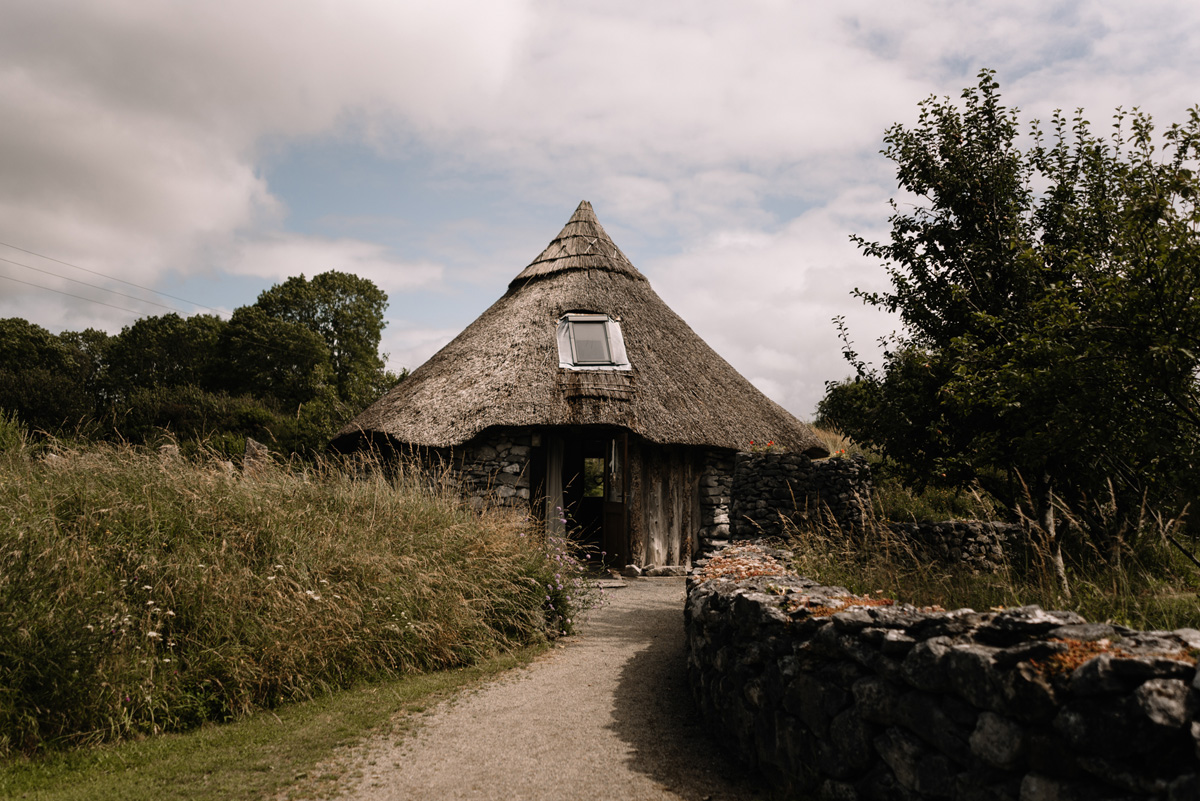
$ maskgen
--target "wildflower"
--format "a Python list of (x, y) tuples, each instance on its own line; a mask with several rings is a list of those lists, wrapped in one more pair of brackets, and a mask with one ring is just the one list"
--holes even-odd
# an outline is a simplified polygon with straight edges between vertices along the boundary
[(157, 631), (150, 630), (146, 633), (146, 637), (152, 639), (156, 639), (161, 637), (161, 634)]
[(268, 581), (273, 581), (277, 578), (275, 575), (271, 575), (266, 577)]
[(172, 610), (168, 609), (165, 613), (167, 616), (174, 617), (175, 615), (176, 614)]
[(142, 589), (148, 591), (152, 590), (152, 589), (151, 585), (142, 585)]

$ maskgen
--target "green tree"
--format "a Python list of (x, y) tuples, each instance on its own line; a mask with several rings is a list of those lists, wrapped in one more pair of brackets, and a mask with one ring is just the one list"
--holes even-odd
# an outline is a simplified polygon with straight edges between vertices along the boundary
[(42, 327), (19, 318), (0, 319), (0, 408), (15, 413), (26, 426), (53, 432), (85, 424), (91, 420), (94, 408), (85, 386), (86, 369), (80, 352)]
[(327, 271), (307, 280), (302, 274), (261, 293), (254, 306), (274, 318), (303, 326), (322, 338), (329, 350), (334, 385), (341, 400), (356, 409), (365, 406), (398, 380), (384, 370), (384, 361), (378, 351), (385, 322), (383, 318), (388, 296), (369, 280), (336, 271)]
[(990, 475), (1007, 475), (1013, 500), (1026, 485), (1046, 529), (1065, 585), (1053, 510), (1055, 497), (1081, 506), (1112, 488), (1135, 505), (1143, 498), (1178, 512), (1181, 488), (1195, 472), (1200, 428), (1200, 264), (1198, 239), (1200, 184), (1194, 168), (1200, 155), (1200, 113), (1192, 109), (1186, 124), (1171, 126), (1157, 141), (1149, 117), (1117, 111), (1112, 138), (1096, 137), (1081, 112), (1070, 120), (1056, 113), (1048, 137), (1034, 121), (1028, 150), (1020, 151), (1018, 111), (1003, 106), (992, 72), (984, 71), (958, 104), (937, 97), (923, 101), (916, 127), (892, 126), (885, 135), (884, 155), (896, 163), (899, 186), (917, 201), (911, 208), (893, 201), (890, 238), (882, 243), (853, 238), (865, 254), (883, 260), (893, 287), (885, 293), (856, 293), (868, 303), (898, 314), (903, 328), (891, 339), (878, 370), (861, 363), (846, 338), (846, 355), (856, 369), (851, 384), (831, 385), (823, 410), (857, 441), (876, 446), (915, 481), (962, 486)]
[(237, 308), (221, 333), (218, 347), (222, 365), (221, 388), (235, 395), (246, 394), (261, 398), (273, 398), (284, 407), (293, 409), (320, 397), (329, 390), (332, 370), (329, 350), (321, 338), (304, 326), (272, 317), (257, 306)]
[(214, 315), (195, 315), (186, 319), (174, 313), (141, 318), (113, 338), (107, 349), (107, 384), (112, 400), (125, 399), (136, 388), (176, 387), (188, 385), (200, 387), (209, 386), (222, 368), (219, 362), (217, 344), (226, 323)]

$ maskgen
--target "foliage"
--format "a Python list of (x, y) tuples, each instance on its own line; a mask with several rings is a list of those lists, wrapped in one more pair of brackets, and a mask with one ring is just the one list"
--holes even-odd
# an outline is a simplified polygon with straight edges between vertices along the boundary
[(28, 445), (28, 434), (15, 412), (9, 412), (0, 407), (0, 453), (12, 450), (17, 450)]
[(216, 344), (225, 323), (214, 315), (197, 315), (187, 318), (171, 313), (166, 315), (145, 317), (126, 327), (107, 347), (106, 382), (111, 398), (118, 401), (125, 399), (136, 388), (158, 387), (166, 388), (208, 384), (221, 368), (216, 356)]
[(286, 405), (295, 406), (318, 399), (332, 400), (336, 397), (330, 384), (332, 369), (329, 350), (319, 336), (301, 325), (274, 318), (255, 305), (236, 309), (220, 335), (217, 351), (221, 356), (222, 374), (218, 385), (231, 393), (274, 398)]
[[(0, 453), (0, 515), (8, 521), (0, 537), (0, 751), (31, 751), (52, 744), (118, 739), (237, 718), (253, 711), (375, 678), (463, 664), (561, 632), (586, 598), (569, 589), (562, 554), (549, 553), (540, 538), (528, 535), (520, 521), (499, 511), (475, 514), (449, 493), (428, 492), (429, 477), (407, 468), (393, 485), (371, 461), (269, 468), (244, 477), (219, 460), (187, 459), (125, 446), (99, 446), (74, 452), (60, 447), (42, 459), (20, 448)], [(555, 586), (553, 610), (545, 600)]]
[(893, 288), (885, 293), (858, 293), (867, 303), (899, 314), (903, 327), (889, 342), (879, 369), (861, 363), (842, 331), (855, 376), (829, 388), (818, 415), (886, 456), (910, 483), (964, 488), (978, 482), (1010, 504), (1031, 498), (1039, 516), (1052, 513), (1056, 497), (1081, 510), (1112, 488), (1126, 509), (1142, 502), (1177, 512), (1196, 494), (1200, 440), (1200, 249), (1200, 179), (1195, 171), (1200, 152), (1200, 111), (1192, 109), (1185, 124), (1171, 126), (1157, 138), (1147, 115), (1117, 111), (1110, 140), (1096, 135), (1081, 113), (1070, 120), (1056, 113), (1048, 136), (1033, 122), (1027, 151), (1018, 150), (1018, 111), (1004, 107), (991, 71), (982, 72), (977, 86), (963, 91), (961, 108), (946, 98), (922, 101), (916, 127), (893, 126), (886, 132), (884, 154), (896, 163), (900, 188), (918, 200), (910, 210), (893, 201), (890, 238), (882, 243), (853, 238), (865, 254), (884, 260)]
[(388, 297), (369, 280), (336, 271), (327, 271), (308, 281), (303, 275), (291, 278), (259, 295), (255, 306), (269, 316), (302, 326), (322, 338), (328, 348), (338, 397), (346, 403), (363, 407), (395, 382), (386, 374), (378, 350), (384, 325), (383, 315)]
[(0, 407), (16, 414), (23, 423), (34, 429), (58, 431), (63, 428), (70, 428), (91, 417), (93, 404), (84, 387), (80, 361), (76, 357), (76, 352), (44, 328), (19, 318), (0, 319)]
[(321, 451), (341, 425), (403, 377), (386, 372), (377, 350), (386, 296), (365, 279), (331, 271), (307, 281), (301, 276), (263, 293), (260, 304), (238, 308), (227, 322), (209, 314), (185, 318), (173, 313), (142, 318), (113, 336), (93, 329), (56, 335), (18, 318), (0, 320), (0, 405), (36, 431), (147, 443), (167, 438), (195, 443), (201, 440), (232, 457), (250, 436), (284, 452), (311, 455)]

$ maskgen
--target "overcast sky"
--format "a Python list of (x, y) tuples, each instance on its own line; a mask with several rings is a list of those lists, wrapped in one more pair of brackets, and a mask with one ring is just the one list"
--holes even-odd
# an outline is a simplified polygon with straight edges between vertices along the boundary
[(915, 121), (918, 101), (933, 94), (957, 97), (983, 67), (995, 68), (1005, 100), (1031, 118), (1082, 106), (1100, 131), (1116, 107), (1140, 106), (1166, 125), (1200, 100), (1200, 6), (1194, 2), (884, 1), (833, 3), (795, 0), (669, 1), (380, 0), (376, 2), (114, 0), (5, 2), (0, 48), (0, 317), (21, 316), (55, 331), (93, 326), (112, 332), (149, 313), (231, 311), (288, 276), (342, 269), (374, 280), (391, 298), (383, 344), (392, 368), (414, 368), (489, 306), (557, 233), (581, 199), (590, 200), (607, 231), (673, 309), (754, 384), (802, 418), (809, 418), (826, 382), (848, 374), (830, 318), (843, 313), (863, 352), (892, 322), (850, 297), (851, 289), (886, 286), (882, 268), (849, 244), (850, 233), (882, 238), (895, 185), (893, 166), (878, 154), (887, 125)]

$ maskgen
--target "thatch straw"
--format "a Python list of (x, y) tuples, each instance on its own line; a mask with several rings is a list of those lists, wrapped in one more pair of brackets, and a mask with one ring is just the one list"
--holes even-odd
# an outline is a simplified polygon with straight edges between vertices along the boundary
[[(590, 204), (585, 200), (550, 246), (515, 278), (504, 296), (433, 357), (341, 431), (334, 447), (351, 447), (361, 434), (383, 435), (399, 443), (430, 447), (447, 447), (462, 444), (488, 428), (599, 425), (619, 426), (657, 443), (744, 449), (752, 442), (772, 441), (779, 448), (821, 457), (828, 453), (810, 429), (760, 392), (709, 347), (655, 292), (599, 225)], [(623, 375), (611, 372), (579, 373), (559, 368), (556, 333), (558, 321), (569, 312), (603, 312), (620, 322), (632, 371)]]

